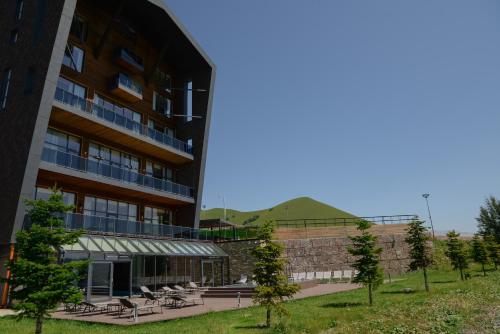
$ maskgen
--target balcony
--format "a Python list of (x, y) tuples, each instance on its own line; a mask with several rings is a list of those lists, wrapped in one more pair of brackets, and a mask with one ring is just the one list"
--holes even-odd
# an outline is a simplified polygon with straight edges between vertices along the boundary
[[(136, 171), (110, 165), (106, 163), (92, 160), (64, 152), (58, 151), (44, 146), (42, 153), (40, 168), (41, 172), (40, 178), (55, 182), (63, 182), (74, 185), (80, 185), (84, 183), (86, 187), (123, 194), (123, 190), (127, 190), (127, 195), (133, 197), (141, 199), (149, 199), (171, 204), (186, 203), (194, 203), (194, 190), (189, 187), (169, 181), (138, 173)], [(59, 175), (64, 173), (65, 177)]]
[(142, 89), (141, 85), (132, 79), (128, 76), (122, 73), (120, 73), (114, 77), (111, 82), (110, 91), (117, 96), (129, 102), (135, 102), (139, 101), (143, 99), (142, 93)]
[(125, 48), (118, 49), (116, 59), (117, 63), (131, 72), (137, 74), (144, 72), (144, 66), (142, 58), (138, 56), (129, 50)]
[(198, 229), (186, 227), (162, 224), (155, 224), (136, 221), (131, 221), (110, 217), (103, 217), (70, 213), (66, 213), (64, 217), (65, 224), (65, 228), (69, 230), (83, 230), (90, 234), (99, 234), (119, 236), (149, 237), (167, 239), (176, 239), (207, 240), (208, 235), (204, 233), (200, 234)]
[[(55, 94), (55, 101), (54, 105), (58, 108), (51, 117), (58, 123), (65, 125), (70, 124), (78, 129), (93, 135), (98, 135), (111, 142), (116, 141), (119, 137), (121, 145), (122, 144), (140, 151), (144, 151), (161, 159), (168, 159), (176, 163), (183, 163), (193, 159), (192, 152), (192, 146), (180, 140), (135, 121), (118, 114), (116, 112), (95, 104), (88, 100), (83, 99), (58, 87), (57, 86)], [(76, 114), (81, 117), (76, 118), (71, 114)], [(128, 137), (123, 137), (124, 133)]]

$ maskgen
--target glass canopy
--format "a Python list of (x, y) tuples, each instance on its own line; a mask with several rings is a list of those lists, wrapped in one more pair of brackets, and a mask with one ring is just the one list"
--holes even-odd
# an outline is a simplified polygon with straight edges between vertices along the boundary
[(63, 251), (80, 252), (90, 252), (111, 253), (137, 255), (153, 255), (176, 256), (206, 256), (215, 257), (228, 256), (223, 250), (212, 243), (206, 242), (177, 241), (148, 239), (130, 238), (102, 236), (86, 235), (79, 237), (78, 242), (72, 245), (67, 245), (63, 247)]

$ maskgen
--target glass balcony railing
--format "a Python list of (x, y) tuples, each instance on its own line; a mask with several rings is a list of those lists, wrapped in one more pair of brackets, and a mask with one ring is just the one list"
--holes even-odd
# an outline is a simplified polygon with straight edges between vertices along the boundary
[(53, 149), (45, 146), (42, 153), (42, 160), (54, 164), (79, 171), (101, 176), (122, 182), (128, 184), (132, 184), (188, 198), (194, 198), (194, 192), (192, 188), (166, 180), (156, 178), (135, 172), (136, 171), (112, 165), (102, 162), (88, 159), (75, 155)]
[(148, 223), (136, 221), (132, 221), (110, 217), (103, 217), (70, 213), (66, 213), (64, 219), (66, 229), (73, 230), (78, 230), (82, 229), (89, 232), (99, 234), (138, 236), (156, 237), (172, 239), (194, 239), (199, 240), (201, 235), (202, 240), (207, 240), (205, 234), (200, 235), (199, 230), (192, 228), (172, 225)]
[(117, 81), (119, 85), (124, 87), (142, 96), (142, 87), (135, 81), (126, 75), (120, 72), (117, 76)]
[(92, 103), (92, 101), (86, 100), (69, 92), (57, 87), (55, 95), (55, 100), (59, 102), (70, 106), (92, 115), (98, 118), (143, 136), (148, 137), (162, 144), (190, 154), (193, 153), (192, 146), (165, 133), (158, 131), (138, 122), (132, 120), (102, 106)]

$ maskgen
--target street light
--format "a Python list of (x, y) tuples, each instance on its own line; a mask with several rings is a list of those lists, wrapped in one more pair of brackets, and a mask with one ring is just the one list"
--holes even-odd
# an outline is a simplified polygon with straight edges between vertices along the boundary
[(434, 230), (433, 223), (432, 219), (429, 205), (428, 201), (428, 197), (431, 195), (427, 193), (425, 193), (421, 196), (425, 198), (428, 211), (429, 218), (431, 226), (433, 239), (435, 239), (435, 234)]

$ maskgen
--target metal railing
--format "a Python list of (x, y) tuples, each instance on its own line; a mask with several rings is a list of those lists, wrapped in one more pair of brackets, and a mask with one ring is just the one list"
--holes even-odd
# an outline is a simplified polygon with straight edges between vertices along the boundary
[(406, 224), (419, 219), (418, 215), (392, 215), (390, 216), (383, 216), (361, 217), (337, 218), (313, 219), (298, 219), (280, 220), (276, 220), (277, 227), (288, 228), (302, 228), (315, 227), (338, 226), (345, 226), (354, 225), (361, 221), (368, 221), (374, 224)]
[(189, 198), (194, 198), (194, 192), (192, 188), (166, 180), (156, 178), (135, 172), (136, 171), (115, 166), (102, 162), (88, 159), (83, 157), (60, 151), (45, 146), (42, 153), (42, 160), (51, 163), (64, 167), (101, 176), (119, 181), (124, 183), (136, 185)]
[(141, 123), (132, 120), (102, 106), (95, 104), (91, 101), (82, 98), (62, 89), (63, 88), (57, 87), (55, 94), (55, 100), (63, 104), (65, 104), (78, 109), (100, 119), (119, 126), (123, 128), (146, 137), (148, 137), (158, 142), (186, 153), (193, 154), (192, 146), (182, 141), (157, 130), (151, 128)]

